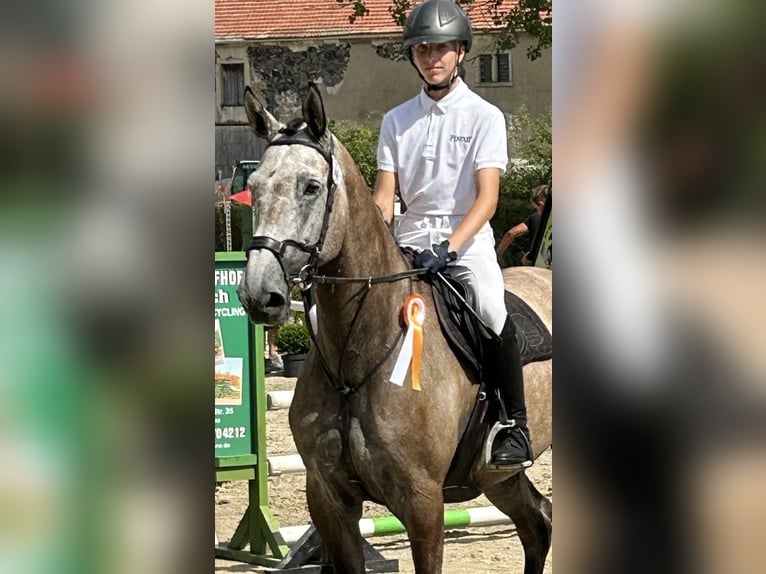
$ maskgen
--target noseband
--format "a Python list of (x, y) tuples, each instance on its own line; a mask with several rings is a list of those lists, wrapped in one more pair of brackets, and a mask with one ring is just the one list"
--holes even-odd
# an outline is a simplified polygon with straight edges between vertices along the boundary
[[(313, 243), (307, 243), (291, 239), (287, 239), (280, 241), (268, 236), (253, 236), (251, 241), (246, 251), (266, 249), (274, 254), (283, 272), (288, 286), (295, 283), (302, 284), (301, 289), (306, 288), (311, 276), (316, 272), (324, 241), (327, 233), (335, 195), (336, 185), (334, 173), (337, 168), (332, 152), (332, 136), (330, 136), (330, 148), (329, 153), (321, 144), (305, 127), (299, 127), (304, 123), (300, 120), (295, 120), (278, 131), (277, 136), (270, 141), (267, 147), (279, 145), (302, 145), (314, 149), (325, 159), (329, 167), (326, 186), (327, 190), (326, 204), (321, 228), (318, 239)], [(296, 275), (290, 276), (286, 271), (283, 260), (283, 256), (287, 247), (292, 247), (309, 254), (308, 262)]]

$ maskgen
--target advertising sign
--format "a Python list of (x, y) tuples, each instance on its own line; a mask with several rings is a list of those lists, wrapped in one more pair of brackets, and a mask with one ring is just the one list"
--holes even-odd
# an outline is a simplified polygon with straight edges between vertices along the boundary
[(252, 334), (254, 328), (251, 324), (237, 297), (236, 289), (244, 269), (244, 261), (216, 261), (214, 290), (215, 316), (215, 453), (216, 457), (252, 454), (251, 420), (252, 382), (254, 371), (251, 367), (254, 342)]

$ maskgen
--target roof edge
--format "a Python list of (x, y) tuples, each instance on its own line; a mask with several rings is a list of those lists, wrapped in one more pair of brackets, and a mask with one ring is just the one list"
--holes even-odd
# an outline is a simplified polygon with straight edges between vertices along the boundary
[(379, 33), (327, 36), (267, 36), (249, 37), (227, 38), (215, 38), (215, 44), (247, 43), (260, 42), (290, 42), (315, 41), (319, 40), (324, 41), (357, 40), (382, 39), (388, 39), (392, 38), (401, 39), (401, 33), (391, 32), (389, 33)]
[[(390, 39), (393, 38), (401, 42), (401, 31), (394, 32), (385, 32), (361, 33), (320, 36), (315, 35), (297, 36), (275, 36), (233, 37), (229, 38), (223, 37), (217, 37), (214, 41), (214, 45), (229, 44), (259, 43), (266, 42), (274, 43), (281, 42), (289, 42), (293, 43), (307, 41), (335, 41), (358, 40)], [(474, 29), (474, 34), (486, 34), (490, 35), (499, 33), (501, 29), (487, 28), (485, 29)]]

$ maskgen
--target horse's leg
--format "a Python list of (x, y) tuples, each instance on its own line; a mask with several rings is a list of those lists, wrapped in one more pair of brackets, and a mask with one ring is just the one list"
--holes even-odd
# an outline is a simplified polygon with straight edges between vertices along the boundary
[(539, 492), (524, 473), (520, 472), (505, 481), (487, 488), (484, 492), (488, 499), (499, 509), (510, 517), (514, 522), (516, 529), (525, 551), (525, 563), (524, 574), (543, 574), (545, 562), (551, 543), (552, 521), (552, 503)]
[[(358, 523), (363, 511), (361, 498), (347, 491), (341, 491), (311, 473), (307, 473), (307, 485), (306, 492), (309, 511), (313, 522), (321, 538), (322, 544), (322, 574), (361, 574), (365, 573), (363, 550), (363, 539), (360, 533)], [(333, 567), (326, 565), (327, 557), (331, 558)]]
[(444, 507), (442, 485), (436, 483), (425, 485), (413, 481), (413, 489), (409, 489), (396, 499), (398, 503), (389, 502), (389, 508), (405, 525), (410, 542), (415, 574), (440, 574), (442, 570), (444, 535)]

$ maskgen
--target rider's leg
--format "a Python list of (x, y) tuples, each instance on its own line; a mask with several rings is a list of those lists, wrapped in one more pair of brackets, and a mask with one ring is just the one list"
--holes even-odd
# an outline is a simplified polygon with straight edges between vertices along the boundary
[(514, 425), (509, 431), (500, 434), (492, 454), (492, 463), (502, 467), (526, 467), (532, 464), (531, 442), (527, 424), (527, 419), (521, 360), (515, 336), (515, 328), (510, 317), (507, 317), (498, 341), (486, 340), (485, 355), (486, 372), (490, 386), (498, 390), (505, 406), (509, 422)]
[(498, 390), (506, 409), (509, 421), (513, 421), (515, 425), (510, 431), (499, 433), (491, 461), (499, 466), (512, 468), (532, 465), (529, 431), (528, 432), (521, 360), (515, 337), (515, 328), (506, 311), (504, 298), (505, 290), (503, 275), (497, 263), (494, 247), (494, 239), (491, 229), (487, 227), (476, 235), (470, 247), (458, 253), (458, 264), (468, 267), (477, 279), (474, 283), (477, 299), (477, 310), (488, 327), (500, 337), (499, 341), (489, 340), (485, 346), (485, 378), (490, 388)]

